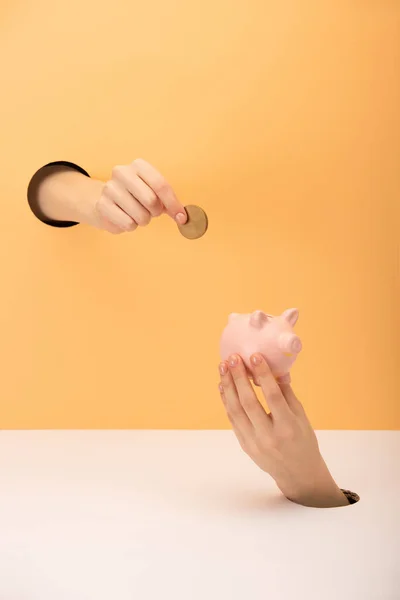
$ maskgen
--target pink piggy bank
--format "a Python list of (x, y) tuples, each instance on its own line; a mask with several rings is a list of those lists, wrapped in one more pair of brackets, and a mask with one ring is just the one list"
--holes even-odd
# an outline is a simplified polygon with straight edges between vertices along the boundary
[[(249, 372), (251, 372), (250, 356), (255, 353), (261, 353), (269, 365), (276, 379), (282, 382), (290, 382), (290, 370), (293, 364), (302, 348), (302, 343), (298, 336), (294, 333), (293, 328), (298, 320), (299, 312), (296, 308), (284, 311), (281, 316), (272, 316), (260, 311), (256, 311), (250, 314), (242, 314), (232, 313), (229, 317), (228, 323), (222, 334), (220, 345), (221, 359), (226, 360), (233, 354), (238, 354), (243, 359)], [(253, 378), (255, 385), (260, 384)]]

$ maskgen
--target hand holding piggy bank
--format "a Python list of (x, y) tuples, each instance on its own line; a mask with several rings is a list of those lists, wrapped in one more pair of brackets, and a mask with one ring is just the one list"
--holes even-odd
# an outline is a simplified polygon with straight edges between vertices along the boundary
[[(298, 320), (299, 312), (296, 308), (284, 311), (281, 316), (272, 316), (260, 311), (256, 311), (250, 314), (240, 314), (232, 313), (229, 317), (228, 323), (222, 334), (220, 345), (221, 356), (222, 360), (226, 360), (233, 354), (240, 355), (250, 373), (251, 371), (250, 356), (255, 353), (261, 353), (269, 365), (275, 378), (281, 382), (290, 382), (290, 376), (289, 371), (302, 348), (302, 344), (298, 336), (294, 333), (293, 328)], [(257, 380), (253, 378), (254, 383), (258, 385)]]

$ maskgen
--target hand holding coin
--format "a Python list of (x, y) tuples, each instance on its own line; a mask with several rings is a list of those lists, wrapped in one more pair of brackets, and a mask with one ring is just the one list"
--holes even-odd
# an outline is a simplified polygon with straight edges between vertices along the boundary
[(197, 206), (193, 205), (189, 205), (184, 207), (188, 218), (185, 224), (178, 224), (178, 228), (181, 234), (188, 239), (197, 239), (201, 237), (206, 233), (208, 226), (208, 219), (206, 214), (203, 209)]

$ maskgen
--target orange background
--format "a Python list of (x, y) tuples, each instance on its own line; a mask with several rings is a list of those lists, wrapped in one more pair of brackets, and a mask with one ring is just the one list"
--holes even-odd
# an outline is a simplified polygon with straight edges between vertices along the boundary
[[(65, 4), (47, 0), (2, 2), (0, 6), (1, 118), (1, 188), (0, 250), (1, 254), (0, 343), (1, 372), (0, 427), (8, 428), (220, 428), (228, 426), (217, 392), (218, 340), (228, 314), (261, 308), (273, 313), (298, 305), (302, 314), (297, 328), (305, 347), (293, 373), (295, 386), (316, 428), (400, 428), (399, 260), (400, 124), (400, 6), (399, 2), (222, 0), (149, 0), (145, 2), (72, 0)], [(127, 163), (141, 156), (164, 172), (184, 203), (204, 206), (211, 222), (208, 234), (199, 241), (186, 241), (166, 217), (131, 235), (116, 237), (83, 227), (57, 231), (39, 223), (29, 211), (25, 192), (31, 175), (42, 165), (55, 159), (77, 162), (96, 177), (108, 179), (113, 165)]]

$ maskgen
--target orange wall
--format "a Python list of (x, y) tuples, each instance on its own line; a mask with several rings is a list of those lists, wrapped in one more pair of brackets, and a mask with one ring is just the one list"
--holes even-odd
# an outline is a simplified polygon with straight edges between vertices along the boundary
[[(71, 0), (67, 3), (22, 0), (0, 4), (1, 117), (0, 180), (2, 211), (0, 222), (1, 282), (0, 309), (1, 340), (0, 347), (1, 373), (0, 428), (219, 428), (228, 426), (216, 391), (219, 336), (229, 312), (262, 308), (273, 313), (296, 304), (302, 312), (298, 327), (305, 349), (294, 371), (295, 386), (317, 428), (400, 428), (399, 260), (400, 124), (400, 4), (389, 0), (369, 3), (357, 1), (176, 0), (116, 1)], [(33, 172), (48, 161), (63, 159), (79, 163), (95, 176), (107, 179), (114, 164), (129, 162), (140, 155), (156, 165), (170, 180), (183, 202), (201, 204), (209, 214), (210, 232), (198, 242), (185, 241), (166, 217), (133, 235), (115, 237), (82, 227), (64, 231), (48, 228), (34, 219), (26, 202), (26, 187)]]

